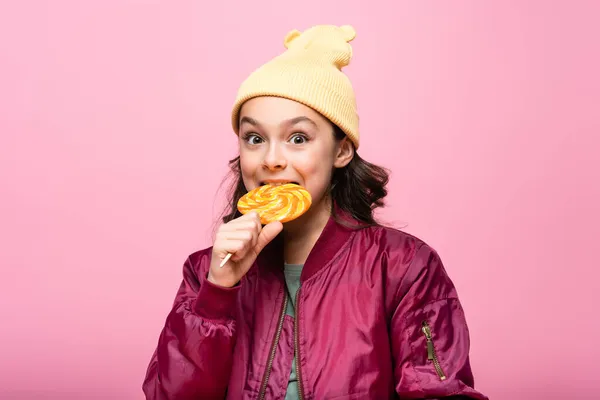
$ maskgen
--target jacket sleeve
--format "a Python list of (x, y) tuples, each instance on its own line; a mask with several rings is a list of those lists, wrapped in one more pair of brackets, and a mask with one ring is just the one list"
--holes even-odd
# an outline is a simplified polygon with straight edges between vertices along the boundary
[(206, 280), (211, 256), (208, 250), (198, 256), (188, 258), (183, 267), (183, 280), (177, 293), (172, 309), (168, 315), (146, 373), (142, 388), (147, 400), (224, 399), (232, 367), (232, 354), (236, 339), (235, 318), (236, 302), (240, 285), (229, 289), (214, 285)]
[(470, 340), (466, 319), (454, 286), (447, 274), (437, 253), (426, 244), (422, 244), (416, 252), (407, 271), (399, 284), (394, 303), (396, 307), (392, 316), (391, 337), (394, 365), (395, 389), (401, 399), (472, 399), (487, 400), (487, 397), (474, 389), (474, 381), (469, 359)]

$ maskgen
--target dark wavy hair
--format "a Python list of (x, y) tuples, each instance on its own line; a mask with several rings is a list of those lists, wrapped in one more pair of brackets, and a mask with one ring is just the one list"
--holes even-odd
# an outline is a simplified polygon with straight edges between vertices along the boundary
[[(386, 186), (389, 180), (389, 173), (387, 169), (369, 162), (360, 157), (355, 151), (353, 157), (345, 167), (335, 169), (332, 178), (329, 195), (338, 208), (346, 213), (360, 224), (356, 226), (350, 226), (335, 213), (335, 207), (332, 208), (332, 214), (336, 221), (349, 227), (356, 228), (379, 225), (374, 216), (374, 209), (384, 206), (384, 199), (388, 192)], [(222, 221), (226, 223), (242, 215), (237, 209), (238, 200), (248, 192), (243, 182), (240, 165), (240, 157), (238, 156), (229, 161), (230, 173), (234, 178), (228, 193), (228, 200), (226, 208), (222, 214)], [(338, 141), (342, 140), (345, 136), (344, 132), (338, 127), (334, 125), (333, 133)]]

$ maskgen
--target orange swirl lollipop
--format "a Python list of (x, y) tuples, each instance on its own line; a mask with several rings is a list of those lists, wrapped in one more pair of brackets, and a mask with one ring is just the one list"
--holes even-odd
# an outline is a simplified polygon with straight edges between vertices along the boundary
[(285, 184), (269, 184), (261, 186), (249, 192), (239, 200), (237, 206), (239, 211), (243, 214), (253, 211), (257, 212), (263, 225), (276, 221), (284, 223), (297, 218), (306, 212), (311, 205), (312, 200), (310, 195), (307, 190), (299, 185), (291, 183)]
[[(239, 199), (237, 206), (239, 211), (243, 214), (253, 211), (257, 212), (260, 218), (261, 224), (265, 225), (271, 222), (278, 221), (284, 223), (297, 218), (306, 212), (310, 207), (312, 202), (312, 198), (307, 190), (299, 185), (291, 183), (284, 184), (267, 184), (254, 189), (249, 192)], [(220, 264), (220, 268), (224, 266), (232, 255), (229, 252)]]

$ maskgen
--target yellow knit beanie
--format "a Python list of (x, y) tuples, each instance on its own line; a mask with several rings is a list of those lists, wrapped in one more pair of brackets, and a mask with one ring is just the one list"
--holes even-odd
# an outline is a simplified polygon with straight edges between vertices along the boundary
[(232, 123), (234, 131), (237, 135), (239, 127), (239, 113), (243, 103), (252, 98), (262, 96), (273, 96), (286, 98), (302, 103), (320, 113), (341, 129), (354, 144), (357, 149), (359, 145), (359, 121), (354, 92), (350, 81), (346, 75), (342, 72), (342, 68), (348, 65), (352, 56), (352, 46), (348, 43), (356, 37), (355, 30), (350, 26), (317, 25), (303, 32), (296, 30), (289, 32), (284, 40), (285, 51), (257, 69), (241, 84), (232, 110)]

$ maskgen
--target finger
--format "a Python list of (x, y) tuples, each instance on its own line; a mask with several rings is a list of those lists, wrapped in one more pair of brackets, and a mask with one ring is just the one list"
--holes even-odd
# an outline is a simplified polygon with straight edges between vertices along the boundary
[(234, 261), (241, 259), (247, 254), (248, 250), (252, 248), (247, 240), (242, 240), (232, 239), (222, 241), (219, 246), (219, 255), (221, 259), (225, 258), (228, 253), (232, 255), (231, 259)]
[(246, 220), (242, 221), (238, 221), (235, 223), (224, 225), (219, 229), (219, 232), (222, 233), (238, 231), (252, 231), (253, 233), (258, 234), (262, 228), (260, 222), (253, 220)]
[(262, 229), (262, 225), (261, 221), (260, 216), (257, 212), (253, 211), (247, 214), (246, 214), (248, 218), (243, 220), (244, 222), (249, 221), (257, 228), (257, 231), (261, 231), (259, 230)]
[(255, 247), (258, 237), (258, 232), (255, 230), (235, 230), (228, 232), (224, 232), (220, 235), (222, 240), (237, 240), (249, 242), (249, 247)]
[(263, 250), (265, 246), (269, 243), (282, 231), (283, 227), (282, 222), (276, 221), (268, 224), (262, 229), (258, 237), (257, 244), (253, 247), (256, 257)]
[(259, 222), (260, 222), (260, 217), (258, 212), (254, 211), (247, 212), (249, 213), (244, 214), (240, 217), (231, 221), (232, 222), (248, 220), (255, 220)]

